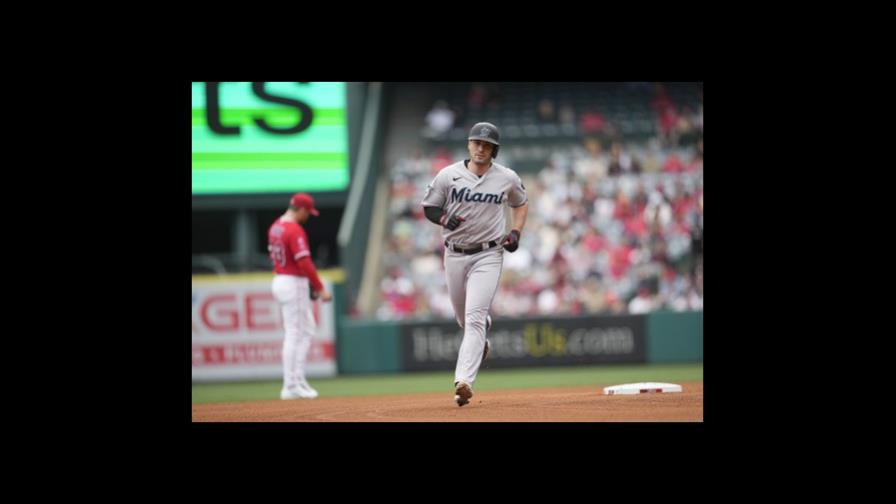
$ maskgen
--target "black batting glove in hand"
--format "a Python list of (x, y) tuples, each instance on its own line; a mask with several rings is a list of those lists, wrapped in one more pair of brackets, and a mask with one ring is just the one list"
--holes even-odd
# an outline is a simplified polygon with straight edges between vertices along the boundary
[(509, 252), (513, 253), (512, 252), (516, 251), (519, 245), (520, 231), (514, 229), (506, 236), (501, 245)]
[(449, 219), (447, 213), (440, 218), (441, 225), (452, 231), (456, 229), (461, 223), (465, 221), (464, 217), (456, 216), (452, 216)]

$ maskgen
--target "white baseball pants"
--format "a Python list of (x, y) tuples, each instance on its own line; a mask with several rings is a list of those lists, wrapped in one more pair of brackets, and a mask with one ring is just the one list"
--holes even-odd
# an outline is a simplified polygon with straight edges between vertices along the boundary
[(305, 380), (305, 366), (306, 358), (316, 331), (316, 326), (311, 307), (309, 278), (290, 275), (275, 275), (272, 284), (273, 295), (280, 305), (285, 334), (282, 356), (284, 375), (284, 388), (292, 387)]

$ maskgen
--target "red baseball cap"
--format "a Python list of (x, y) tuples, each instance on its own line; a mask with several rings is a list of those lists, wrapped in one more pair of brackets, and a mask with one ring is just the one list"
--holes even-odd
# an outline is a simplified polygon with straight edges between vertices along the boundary
[(309, 210), (310, 214), (314, 216), (319, 216), (319, 212), (314, 206), (314, 202), (313, 197), (306, 193), (298, 193), (291, 197), (290, 205), (297, 208), (304, 208)]

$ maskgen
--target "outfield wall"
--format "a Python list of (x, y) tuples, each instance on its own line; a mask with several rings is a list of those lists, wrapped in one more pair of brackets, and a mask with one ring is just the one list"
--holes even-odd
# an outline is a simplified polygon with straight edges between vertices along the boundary
[[(283, 329), (280, 309), (271, 292), (272, 274), (253, 273), (222, 276), (210, 275), (195, 275), (192, 279), (192, 321), (191, 356), (193, 382), (282, 379), (282, 363)], [(318, 328), (307, 357), (306, 374), (310, 377), (324, 377), (337, 375), (335, 304), (316, 301), (311, 306)], [(322, 281), (328, 290), (334, 291), (332, 276), (321, 272)]]
[(648, 362), (661, 363), (684, 362), (703, 362), (703, 311), (694, 312), (659, 312), (649, 314), (646, 318), (648, 339), (647, 343), (648, 355)]
[[(545, 366), (586, 365), (619, 363), (703, 362), (703, 311), (693, 312), (660, 312), (643, 315), (619, 315), (576, 317), (547, 317), (520, 319), (495, 319), (495, 329), (488, 334), (492, 347), (488, 368)], [(402, 322), (356, 321), (345, 319), (339, 323), (337, 350), (340, 374), (345, 374), (454, 369), (463, 331), (453, 322)]]
[[(575, 317), (546, 317), (515, 319), (495, 319), (495, 327), (488, 335), (492, 345), (488, 368), (592, 365), (596, 364), (703, 362), (703, 311), (693, 312), (660, 312), (643, 315), (618, 315)], [(282, 377), (282, 324), (278, 307), (270, 292), (271, 274), (257, 273), (222, 276), (195, 275), (192, 284), (192, 378), (193, 382), (278, 379)], [(308, 376), (313, 378), (349, 374), (380, 373), (454, 369), (463, 331), (452, 321), (421, 322), (367, 321), (353, 320), (336, 315), (344, 312), (346, 294), (342, 270), (324, 270), (320, 276), (334, 295), (333, 303), (315, 303), (314, 312), (320, 326), (308, 356)]]

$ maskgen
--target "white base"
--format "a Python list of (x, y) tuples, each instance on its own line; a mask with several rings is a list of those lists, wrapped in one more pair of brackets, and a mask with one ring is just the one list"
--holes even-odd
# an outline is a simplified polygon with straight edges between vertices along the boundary
[(648, 393), (673, 393), (682, 391), (682, 387), (676, 384), (652, 382), (642, 382), (640, 383), (635, 383), (619, 385), (607, 387), (603, 389), (604, 395), (628, 395)]

